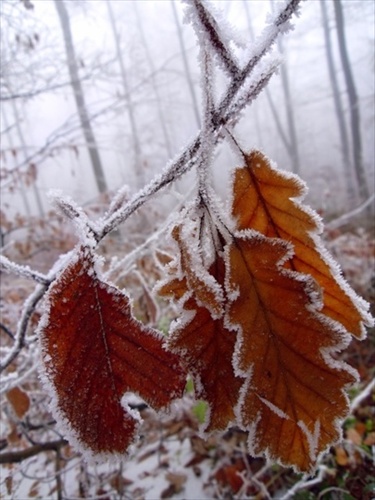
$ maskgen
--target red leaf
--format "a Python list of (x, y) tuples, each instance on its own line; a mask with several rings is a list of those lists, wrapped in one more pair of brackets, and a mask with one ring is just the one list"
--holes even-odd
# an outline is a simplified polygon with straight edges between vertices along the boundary
[(138, 421), (120, 402), (126, 391), (135, 392), (154, 408), (159, 409), (167, 406), (173, 398), (182, 396), (186, 380), (177, 356), (165, 350), (162, 337), (157, 331), (147, 328), (132, 317), (129, 298), (117, 289), (99, 280), (94, 269), (93, 258), (81, 250), (76, 259), (69, 265), (54, 284), (49, 293), (49, 313), (41, 332), (43, 359), (47, 377), (55, 392), (55, 415), (70, 431), (78, 447), (92, 455), (107, 453), (124, 453), (133, 440)]

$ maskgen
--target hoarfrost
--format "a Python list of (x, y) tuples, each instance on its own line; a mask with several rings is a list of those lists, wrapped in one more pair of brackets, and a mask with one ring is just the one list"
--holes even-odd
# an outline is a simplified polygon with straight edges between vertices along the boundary
[(318, 443), (320, 438), (320, 422), (321, 421), (317, 420), (314, 425), (314, 431), (310, 432), (305, 423), (305, 422), (299, 420), (298, 425), (304, 433), (307, 439), (309, 446), (309, 451), (311, 460), (314, 461), (316, 460), (317, 456), (316, 452), (318, 447)]
[(282, 419), (290, 420), (290, 417), (278, 407), (268, 400), (262, 397), (257, 394), (257, 397), (270, 409), (278, 416)]

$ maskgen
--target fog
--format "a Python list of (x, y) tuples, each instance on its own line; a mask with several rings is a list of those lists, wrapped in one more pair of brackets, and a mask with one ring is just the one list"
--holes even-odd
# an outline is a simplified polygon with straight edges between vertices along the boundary
[[(110, 5), (115, 23), (111, 24), (108, 0), (70, 0), (65, 6), (69, 16), (74, 47), (84, 98), (104, 173), (106, 185), (110, 194), (126, 184), (133, 192), (155, 176), (196, 134), (200, 127), (199, 114), (202, 99), (198, 48), (194, 31), (184, 19), (184, 5), (176, 0), (173, 7), (169, 0), (112, 0)], [(84, 206), (98, 196), (98, 188), (73, 93), (61, 23), (53, 0), (1, 0), (1, 209), (10, 219), (17, 214), (39, 216), (51, 209), (47, 193), (57, 187)], [(323, 29), (321, 1), (303, 2), (299, 18), (294, 20), (295, 29), (283, 38), (281, 48), (284, 59), (283, 67), (256, 101), (243, 112), (233, 131), (244, 149), (259, 148), (281, 168), (297, 171), (310, 187), (309, 202), (329, 218), (354, 208), (366, 201), (358, 185), (353, 157), (350, 102), (337, 40), (336, 20), (332, 2), (325, 1), (336, 77), (347, 134), (348, 158), (343, 148), (327, 61), (327, 48)], [(346, 43), (359, 104), (361, 149), (367, 187), (367, 199), (373, 193), (374, 175), (374, 2), (366, 0), (344, 0), (343, 5)], [(261, 32), (273, 4), (267, 0), (212, 2), (213, 8), (222, 11), (222, 19), (240, 47), (245, 47)], [(218, 148), (213, 167), (213, 178), (219, 192), (225, 197), (226, 179), (238, 160), (225, 143)], [(193, 171), (176, 184), (176, 189), (184, 193), (195, 183)], [(220, 73), (216, 83), (217, 98), (226, 75)], [(120, 54), (116, 52), (114, 28), (117, 32)], [(291, 118), (295, 136), (293, 144)]]

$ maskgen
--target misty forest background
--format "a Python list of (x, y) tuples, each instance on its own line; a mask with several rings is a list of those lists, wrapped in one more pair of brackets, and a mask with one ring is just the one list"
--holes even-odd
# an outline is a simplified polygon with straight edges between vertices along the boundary
[[(50, 191), (58, 189), (69, 196), (93, 218), (103, 215), (120, 187), (127, 200), (153, 178), (194, 138), (201, 126), (202, 104), (199, 50), (192, 25), (184, 21), (184, 3), (176, 0), (1, 0), (0, 90), (1, 244), (4, 257), (47, 274), (60, 255), (71, 250), (78, 240), (72, 224), (51, 204)], [(310, 0), (303, 2), (299, 19), (293, 19), (294, 31), (278, 40), (277, 47), (285, 62), (258, 99), (244, 110), (233, 131), (244, 150), (259, 148), (281, 168), (298, 173), (309, 187), (307, 202), (321, 214), (326, 224), (324, 239), (353, 288), (368, 301), (374, 301), (374, 138), (375, 134), (374, 79), (375, 3), (370, 0)], [(168, 417), (145, 416), (145, 430), (131, 467), (111, 463), (102, 469), (87, 466), (55, 428), (48, 409), (49, 399), (40, 387), (37, 372), (39, 359), (34, 336), (40, 316), (39, 304), (27, 317), (30, 343), (5, 375), (5, 388), (19, 384), (25, 392), (12, 401), (3, 397), (0, 408), (0, 494), (7, 498), (148, 498), (144, 490), (153, 491), (156, 476), (165, 478), (158, 495), (166, 498), (195, 498), (209, 485), (209, 498), (248, 498), (251, 493), (262, 499), (290, 491), (293, 499), (371, 498), (374, 434), (373, 401), (366, 392), (345, 425), (345, 441), (331, 452), (320, 469), (320, 480), (306, 487), (306, 496), (292, 489), (300, 478), (295, 474), (245, 455), (243, 434), (233, 431), (223, 438), (204, 442), (197, 434), (198, 423), (204, 419), (205, 407), (187, 399)], [(160, 272), (147, 252), (133, 253), (179, 209), (193, 191), (197, 179), (193, 170), (159, 193), (100, 243), (100, 252), (108, 258), (118, 257), (117, 275), (110, 278), (131, 292), (136, 317), (166, 332), (174, 312), (164, 304), (156, 304), (150, 292)], [(234, 40), (243, 47), (263, 31), (268, 13), (275, 10), (276, 0), (221, 0), (210, 3), (221, 15)], [(21, 309), (36, 285), (23, 277), (2, 273), (0, 337), (4, 351), (14, 342)], [(354, 397), (374, 378), (374, 333), (366, 341), (354, 343), (346, 358), (360, 373), (361, 383), (350, 396)], [(225, 141), (217, 148), (212, 170), (215, 188), (224, 201), (228, 200), (230, 173), (238, 163), (238, 157)], [(216, 88), (218, 99), (228, 77), (220, 70)], [(152, 240), (155, 248), (164, 246), (164, 232)], [(135, 260), (125, 268), (127, 254)]]
[[(199, 110), (201, 103), (197, 47), (192, 27), (183, 22), (183, 11), (179, 2), (77, 0), (67, 2), (42, 0), (30, 1), (2, 0), (1, 5), (1, 140), (2, 210), (6, 220), (13, 220), (15, 215), (43, 217), (50, 209), (47, 192), (57, 187), (83, 205), (90, 203), (101, 193), (113, 192), (126, 183), (132, 193), (154, 176), (200, 128)], [(282, 168), (298, 172), (310, 187), (309, 203), (329, 218), (356, 207), (372, 196), (374, 181), (374, 3), (370, 1), (341, 1), (342, 19), (334, 2), (307, 1), (292, 33), (279, 42), (278, 48), (286, 60), (277, 76), (254, 104), (248, 108), (235, 130), (245, 149), (260, 148)], [(260, 33), (273, 1), (217, 1), (225, 17), (236, 29), (235, 37), (245, 43)], [(216, 160), (215, 179), (220, 192), (227, 172), (237, 163), (230, 150), (222, 149)], [(177, 189), (191, 185), (191, 179), (184, 179)], [(168, 207), (174, 201), (169, 199), (164, 202)]]

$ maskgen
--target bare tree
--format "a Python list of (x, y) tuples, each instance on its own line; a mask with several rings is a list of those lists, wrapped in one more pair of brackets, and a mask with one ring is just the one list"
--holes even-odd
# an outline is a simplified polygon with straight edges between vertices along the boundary
[(171, 4), (176, 25), (177, 29), (177, 34), (179, 41), (185, 72), (186, 77), (190, 93), (192, 99), (194, 114), (197, 126), (200, 127), (201, 123), (199, 108), (194, 87), (193, 80), (191, 74), (191, 70), (189, 65), (185, 43), (183, 37), (181, 26), (179, 20), (177, 11), (174, 0), (172, 0)]
[(79, 116), (85, 139), (99, 192), (102, 193), (107, 191), (107, 185), (95, 137), (86, 104), (83, 90), (79, 75), (77, 60), (74, 47), (69, 16), (65, 5), (64, 0), (55, 0), (55, 5), (59, 18), (62, 30), (67, 58), (67, 61), (71, 82)]
[(141, 188), (144, 183), (144, 172), (141, 160), (141, 148), (140, 144), (137, 124), (135, 116), (134, 108), (130, 93), (129, 85), (122, 54), (120, 42), (120, 37), (117, 28), (115, 18), (110, 0), (107, 0), (107, 6), (110, 23), (115, 43), (117, 59), (120, 67), (121, 77), (124, 90), (124, 98), (127, 104), (129, 118), (132, 136), (134, 152), (135, 175), (136, 175), (137, 188)]
[(333, 95), (336, 116), (339, 130), (342, 156), (346, 177), (347, 192), (349, 203), (353, 203), (356, 196), (356, 190), (352, 173), (350, 158), (350, 150), (349, 141), (344, 111), (340, 94), (339, 89), (333, 55), (331, 36), (330, 37), (329, 21), (327, 9), (327, 5), (325, 0), (320, 1), (322, 16), (322, 24), (324, 33), (326, 54), (328, 69)]
[(141, 17), (139, 13), (138, 7), (136, 1), (133, 4), (136, 15), (138, 29), (142, 42), (149, 67), (151, 71), (151, 79), (152, 85), (156, 100), (157, 107), (158, 111), (159, 121), (163, 134), (166, 149), (168, 158), (172, 158), (172, 150), (171, 143), (162, 106), (161, 99), (157, 83), (156, 76), (156, 70), (151, 53), (144, 31)]
[(361, 133), (360, 110), (358, 96), (349, 59), (346, 43), (344, 21), (344, 17), (341, 0), (333, 0), (335, 14), (338, 42), (339, 49), (349, 101), (352, 137), (353, 153), (353, 159), (355, 171), (359, 187), (360, 198), (362, 202), (366, 201), (370, 195), (369, 189), (367, 183), (366, 174), (363, 162), (363, 158)]
[[(297, 134), (294, 115), (292, 98), (291, 94), (289, 76), (286, 61), (280, 66), (280, 74), (285, 102), (288, 133), (288, 141), (289, 147), (287, 148), (292, 162), (292, 171), (296, 173), (300, 173), (300, 159)], [(278, 38), (277, 43), (279, 52), (284, 55), (284, 47), (282, 39)], [(274, 9), (274, 0), (271, 0), (272, 9)]]

